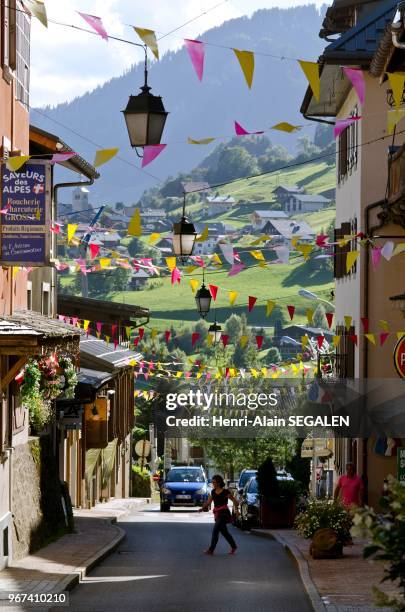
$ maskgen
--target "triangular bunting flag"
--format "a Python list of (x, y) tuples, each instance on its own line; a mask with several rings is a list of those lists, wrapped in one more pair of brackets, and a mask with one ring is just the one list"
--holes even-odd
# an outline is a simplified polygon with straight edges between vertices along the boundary
[(365, 336), (370, 343), (374, 345), (376, 345), (375, 335), (371, 333), (366, 333)]
[(393, 96), (395, 106), (398, 110), (402, 102), (403, 93), (405, 84), (405, 72), (399, 72), (391, 73), (387, 72), (387, 77), (388, 77)]
[(359, 251), (349, 251), (346, 256), (346, 271), (348, 274), (355, 263), (360, 253)]
[(345, 327), (348, 332), (350, 328), (352, 323), (352, 316), (346, 315), (344, 317)]
[(135, 31), (144, 43), (152, 52), (156, 59), (159, 60), (159, 51), (155, 31), (149, 29), (136, 27), (134, 26)]
[(256, 341), (258, 349), (259, 350), (261, 350), (263, 343), (264, 336), (262, 335), (257, 335), (256, 337)]
[(199, 281), (195, 279), (190, 279), (190, 282), (189, 280), (192, 290), (192, 292), (195, 293), (199, 285)]
[(209, 144), (215, 140), (216, 139), (212, 137), (208, 137), (201, 139), (195, 139), (188, 137), (188, 141), (187, 139), (188, 144), (193, 145), (205, 145)]
[(162, 152), (166, 148), (166, 144), (157, 144), (155, 145), (148, 145), (143, 147), (144, 151), (142, 161), (142, 168), (144, 168), (156, 159)]
[(273, 310), (276, 305), (276, 302), (272, 300), (267, 300), (266, 311), (266, 315), (267, 317), (271, 316), (271, 314)]
[(244, 75), (247, 84), (250, 89), (252, 87), (254, 71), (255, 64), (255, 60), (254, 53), (250, 51), (239, 50), (234, 48), (233, 50), (238, 60)]
[(213, 285), (209, 285), (209, 290), (214, 301), (216, 300), (218, 290), (218, 286)]
[(245, 348), (248, 342), (249, 337), (246, 335), (242, 335), (240, 338), (240, 344), (242, 348)]
[(293, 125), (287, 122), (281, 122), (269, 128), (271, 129), (285, 132), (290, 133), (300, 130), (302, 126), (297, 125)]
[(29, 154), (24, 156), (19, 156), (9, 157), (6, 161), (6, 165), (9, 170), (13, 172), (17, 172), (30, 158)]
[(389, 332), (381, 332), (380, 335), (380, 346), (383, 346), (385, 342), (389, 336)]
[(313, 321), (314, 309), (307, 309), (306, 312), (307, 319), (308, 325), (311, 325)]
[(67, 238), (68, 244), (71, 242), (77, 230), (78, 226), (78, 224), (68, 224), (67, 227)]
[(295, 311), (295, 306), (290, 305), (286, 307), (288, 308), (287, 309), (291, 320), (293, 320)]
[(248, 312), (251, 312), (254, 307), (255, 304), (257, 300), (257, 297), (251, 296), (249, 296), (248, 301)]
[(112, 148), (108, 149), (104, 149), (96, 151), (95, 160), (94, 158), (93, 166), (97, 168), (98, 167), (106, 163), (116, 156), (119, 150), (119, 148)]
[(333, 319), (333, 313), (328, 312), (324, 314), (327, 320), (329, 330), (330, 328), (331, 330)]
[(205, 54), (204, 42), (199, 41), (186, 39), (184, 41), (190, 58), (198, 78), (201, 82), (203, 77)]
[(314, 96), (317, 101), (321, 100), (320, 99), (320, 83), (319, 64), (316, 62), (312, 62), (301, 60), (298, 61), (307, 79), (312, 90)]
[(233, 306), (237, 298), (238, 294), (238, 292), (234, 291), (230, 291), (229, 294), (229, 301), (231, 306)]
[(94, 16), (89, 14), (78, 12), (79, 15), (98, 33), (103, 39), (108, 41), (108, 35), (103, 25), (103, 23), (100, 17)]
[(141, 222), (141, 217), (139, 208), (136, 208), (128, 226), (127, 234), (130, 236), (140, 237), (142, 233)]

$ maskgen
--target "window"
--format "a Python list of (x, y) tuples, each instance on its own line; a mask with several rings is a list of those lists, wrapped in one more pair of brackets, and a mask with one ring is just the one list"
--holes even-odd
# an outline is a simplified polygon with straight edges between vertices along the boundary
[(1, 61), (3, 68), (9, 68), (10, 44), (10, 12), (11, 14), (10, 2), (2, 0), (1, 5), (1, 23), (2, 27), (1, 38)]
[[(347, 252), (357, 249), (357, 240), (354, 238), (347, 243), (342, 245), (336, 244), (334, 246), (334, 279), (340, 279), (350, 275), (356, 273), (357, 269), (357, 262), (354, 264), (349, 273), (347, 272), (346, 265)], [(357, 234), (357, 218), (349, 222), (342, 223), (340, 227), (334, 229), (334, 241), (335, 243), (347, 236)]]
[(51, 310), (50, 303), (51, 305), (50, 296), (51, 291), (50, 287), (50, 283), (47, 283), (43, 282), (42, 285), (42, 290), (41, 309), (41, 313), (46, 316), (50, 316), (51, 312)]
[(27, 310), (32, 310), (32, 281), (27, 281)]
[(30, 70), (30, 18), (23, 10), (22, 3), (18, 2), (16, 7), (20, 10), (13, 11), (15, 14), (15, 58), (13, 58), (14, 64), (12, 67), (15, 71), (16, 81), (16, 99), (23, 103), (27, 108), (29, 105), (29, 92)]
[[(358, 157), (358, 138), (359, 122), (355, 121), (342, 132), (339, 137), (338, 156), (337, 154), (338, 160), (338, 182), (340, 182), (346, 178), (351, 171), (356, 169)], [(352, 117), (358, 117), (358, 108), (357, 105), (350, 115)]]
[(337, 378), (343, 379), (348, 378), (354, 378), (355, 374), (355, 345), (351, 336), (355, 335), (355, 328), (351, 326), (348, 331), (345, 326), (339, 325), (336, 328), (336, 335), (340, 336), (340, 341), (336, 351), (336, 359), (335, 366)]

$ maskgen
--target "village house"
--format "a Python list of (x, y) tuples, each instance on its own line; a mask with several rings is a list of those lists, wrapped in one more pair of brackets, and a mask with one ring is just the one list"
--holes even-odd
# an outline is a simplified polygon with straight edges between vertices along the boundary
[(304, 189), (295, 185), (288, 185), (282, 184), (275, 188), (273, 192), (274, 197), (276, 202), (280, 203), (284, 206), (288, 199), (289, 200), (291, 196), (305, 193)]
[[(382, 249), (388, 242), (392, 253), (395, 246), (405, 241), (404, 137), (401, 127), (391, 136), (387, 127), (387, 112), (393, 108), (393, 95), (385, 72), (403, 72), (405, 64), (403, 45), (405, 28), (403, 8), (396, 16), (397, 1), (351, 3), (335, 0), (328, 9), (320, 35), (328, 41), (330, 36), (340, 35), (327, 45), (319, 59), (320, 75), (320, 99), (316, 100), (308, 88), (301, 109), (304, 117), (331, 121), (361, 116), (344, 130), (337, 139), (336, 242), (334, 264), (337, 334), (342, 337), (336, 351), (336, 376), (345, 379), (389, 379), (394, 381), (404, 374), (395, 361), (398, 340), (396, 332), (404, 329), (404, 302), (399, 299), (405, 288), (404, 263), (401, 256), (371, 261), (372, 249)], [(371, 436), (362, 438), (336, 438), (334, 442), (334, 479), (344, 472), (347, 459), (354, 462), (358, 473), (362, 475), (366, 484), (366, 498), (371, 505), (377, 506), (387, 474), (396, 474), (396, 447), (402, 441)], [(365, 96), (363, 104), (342, 69), (342, 65), (361, 69), (365, 85)], [(378, 322), (387, 320), (390, 332), (383, 342), (377, 340), (382, 330)], [(346, 265), (349, 251), (358, 252), (357, 262), (351, 266)], [(360, 232), (370, 239), (363, 248), (354, 237)], [(375, 346), (365, 336), (365, 330), (376, 338)], [(351, 317), (351, 326), (347, 325), (347, 317)], [(389, 307), (398, 303), (398, 309)]]
[(205, 208), (207, 216), (211, 217), (227, 213), (232, 210), (236, 203), (236, 201), (233, 197), (229, 196), (222, 196), (217, 194), (214, 196), (208, 196), (205, 201)]
[(285, 202), (285, 212), (290, 214), (293, 213), (306, 213), (315, 212), (331, 205), (331, 200), (321, 195), (301, 194), (292, 194)]
[(253, 231), (257, 231), (262, 230), (268, 221), (272, 219), (287, 219), (288, 215), (284, 211), (274, 210), (256, 210), (250, 215), (251, 224)]
[(203, 198), (207, 197), (210, 191), (210, 186), (208, 182), (204, 181), (191, 181), (187, 182), (183, 182), (181, 183), (184, 193), (188, 194), (189, 193), (198, 193), (199, 196)]
[(316, 233), (305, 221), (296, 221), (289, 219), (271, 219), (266, 224), (263, 229), (264, 232), (273, 238), (272, 244), (283, 244), (290, 247), (292, 239), (299, 238), (300, 242), (310, 242), (314, 240)]

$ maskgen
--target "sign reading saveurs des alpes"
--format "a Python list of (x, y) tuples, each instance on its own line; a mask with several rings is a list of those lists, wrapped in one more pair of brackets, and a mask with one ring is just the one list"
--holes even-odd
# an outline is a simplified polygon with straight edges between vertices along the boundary
[(39, 266), (50, 265), (50, 247), (51, 243), (50, 230), (51, 206), (51, 168), (49, 162), (34, 162), (26, 163), (19, 171), (10, 171), (5, 164), (1, 164), (1, 213), (0, 217), (1, 235), (1, 245), (0, 264), (4, 266)]

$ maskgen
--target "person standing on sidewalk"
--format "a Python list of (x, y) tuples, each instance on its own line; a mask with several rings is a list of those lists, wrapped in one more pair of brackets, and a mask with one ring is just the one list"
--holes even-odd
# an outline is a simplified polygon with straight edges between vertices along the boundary
[(363, 506), (364, 489), (364, 485), (360, 476), (356, 474), (354, 465), (351, 461), (346, 464), (346, 474), (341, 476), (338, 481), (334, 494), (335, 501), (340, 499), (344, 507), (349, 510), (354, 506)]
[(235, 515), (238, 511), (238, 503), (230, 491), (225, 488), (225, 484), (221, 475), (214, 475), (212, 479), (213, 488), (208, 499), (199, 511), (203, 511), (211, 506), (212, 502), (214, 503), (214, 516), (215, 522), (212, 533), (211, 546), (204, 552), (208, 555), (213, 555), (215, 549), (219, 538), (220, 532), (231, 547), (229, 554), (235, 554), (237, 547), (235, 541), (229, 532), (227, 526), (231, 521), (231, 514), (228, 507), (228, 499), (234, 503)]

